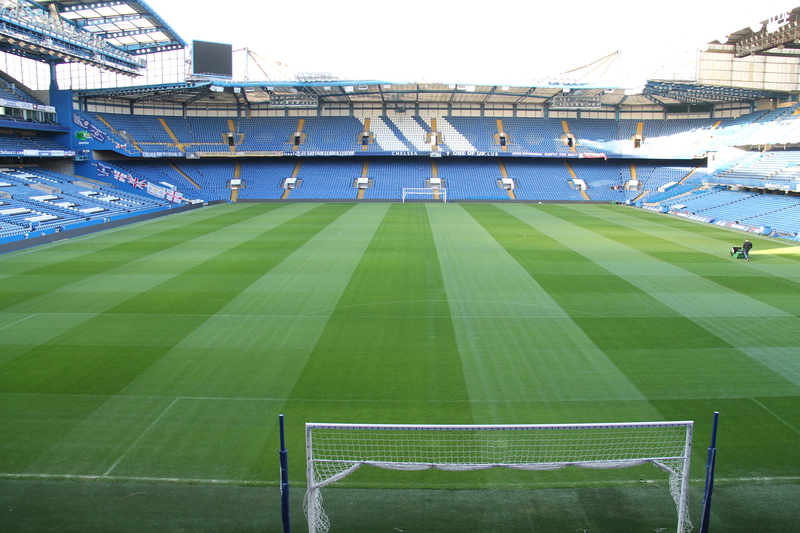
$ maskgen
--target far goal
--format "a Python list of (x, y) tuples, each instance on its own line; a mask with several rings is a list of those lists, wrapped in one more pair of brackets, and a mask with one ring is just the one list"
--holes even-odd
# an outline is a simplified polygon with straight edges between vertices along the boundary
[(410, 199), (419, 199), (424, 200), (428, 199), (433, 200), (440, 200), (446, 203), (447, 201), (447, 188), (402, 188), (402, 202), (405, 203), (407, 198)]
[(676, 422), (552, 425), (463, 425), (459, 426), (423, 425), (306, 424), (307, 476), (308, 485), (304, 504), (310, 533), (325, 533), (329, 531), (330, 522), (322, 507), (321, 488), (344, 478), (363, 466), (404, 471), (434, 469), (452, 471), (468, 471), (499, 467), (530, 471), (553, 470), (568, 467), (595, 469), (623, 468), (651, 464), (668, 474), (670, 492), (677, 508), (677, 533), (688, 533), (693, 527), (689, 519), (687, 500), (693, 421)]

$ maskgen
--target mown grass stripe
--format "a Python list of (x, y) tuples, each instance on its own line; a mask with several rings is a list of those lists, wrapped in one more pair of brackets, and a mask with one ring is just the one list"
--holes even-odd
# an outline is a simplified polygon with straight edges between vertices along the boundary
[[(473, 418), (450, 315), (440, 267), (425, 204), (392, 204), (363, 254), (291, 394), (285, 409), (304, 422), (396, 423), (473, 423)], [(374, 469), (361, 469), (342, 483), (362, 485), (376, 482), (386, 483), (387, 472)], [(428, 471), (409, 474), (391, 473), (390, 480), (418, 484), (438, 477), (440, 473)], [(330, 402), (309, 402), (308, 399), (330, 399)], [(300, 446), (303, 436), (298, 435)]]
[[(607, 222), (596, 224), (590, 215), (578, 217), (579, 224), (572, 225), (570, 209), (554, 206), (544, 209), (520, 210), (520, 217), (552, 232), (586, 256), (615, 271), (659, 300), (682, 313), (692, 312), (685, 318), (697, 325), (693, 332), (686, 328), (674, 329), (671, 324), (656, 319), (626, 321), (628, 335), (619, 335), (619, 329), (610, 324), (595, 324), (597, 342), (649, 396), (666, 418), (697, 419), (702, 423), (695, 433), (697, 438), (707, 441), (709, 428), (702, 424), (715, 409), (726, 413), (743, 407), (735, 398), (754, 396), (797, 399), (798, 394), (796, 365), (787, 365), (781, 351), (763, 348), (771, 345), (800, 347), (795, 318), (706, 279), (710, 273), (743, 267), (694, 250), (681, 251), (681, 244), (640, 235), (637, 228)], [(736, 469), (727, 474), (747, 476), (771, 475), (776, 465), (767, 460), (747, 465), (746, 457), (759, 455), (758, 445), (748, 440), (738, 441), (730, 454)], [(678, 270), (696, 277), (694, 281), (667, 286), (652, 282), (655, 277), (631, 272), (631, 265), (638, 261), (643, 267), (658, 258), (665, 259), (659, 273)], [(796, 436), (787, 434), (785, 425), (762, 421), (765, 426), (765, 439), (771, 441), (778, 456), (796, 447)], [(747, 423), (756, 413), (732, 417), (731, 432), (743, 431)], [(594, 240), (594, 246), (578, 248), (574, 241), (583, 233)], [(736, 316), (743, 310), (753, 313), (750, 318)], [(703, 316), (703, 311), (710, 310), (717, 316)], [(765, 279), (769, 277), (760, 274), (751, 279)], [(668, 262), (679, 257), (678, 265)], [(704, 395), (709, 401), (699, 401)]]
[[(738, 306), (754, 305), (757, 316), (777, 315), (793, 321), (789, 316), (775, 312), (768, 306), (758, 307), (758, 302), (748, 302), (746, 298), (728, 291), (719, 294), (713, 291), (698, 293), (697, 304), (684, 293), (680, 300), (671, 292), (650, 292), (648, 298), (676, 311), (677, 316), (660, 319), (644, 319), (634, 316), (621, 320), (582, 317), (575, 320), (583, 327), (589, 328), (596, 343), (608, 353), (617, 353), (621, 364), (626, 364), (641, 377), (645, 375), (642, 371), (659, 364), (655, 361), (637, 361), (635, 355), (663, 355), (663, 371), (677, 379), (682, 368), (704, 362), (708, 372), (700, 372), (693, 383), (685, 382), (681, 391), (670, 392), (662, 388), (660, 394), (702, 396), (700, 392), (725, 397), (736, 395), (739, 389), (738, 376), (759, 375), (763, 388), (752, 391), (752, 395), (792, 394), (797, 388), (784, 378), (736, 349), (736, 340), (704, 326), (700, 319), (683, 315), (688, 310), (693, 315), (701, 316), (711, 300), (727, 311), (726, 303), (733, 304), (733, 313)], [(607, 230), (610, 235), (601, 230), (605, 225), (600, 223), (589, 230), (579, 224), (573, 225), (569, 215), (571, 211), (566, 209), (567, 219), (555, 215), (564, 213), (564, 209), (531, 209), (525, 206), (506, 206), (504, 210), (518, 215), (520, 219), (548, 233), (584, 257), (602, 266), (641, 291), (652, 291), (649, 276), (630, 273), (630, 263), (638, 263), (642, 272), (647, 272), (650, 264), (656, 262), (652, 255), (639, 250), (637, 230), (612, 224)], [(730, 377), (724, 380), (712, 372), (714, 365), (725, 365)], [(693, 361), (679, 356), (681, 351), (698, 359)], [(623, 327), (632, 334), (618, 335)], [(700, 278), (701, 285), (715, 285)], [(652, 249), (653, 244), (644, 244), (646, 250)], [(656, 385), (653, 381), (647, 388), (651, 390)], [(625, 231), (632, 235), (626, 239)]]
[(214, 314), (265, 273), (269, 271), (342, 214), (352, 208), (352, 204), (320, 204), (319, 206), (265, 231), (259, 230), (232, 248), (226, 249), (224, 254), (215, 254), (206, 260), (188, 262), (190, 268), (162, 283), (110, 309), (107, 313), (150, 313), (185, 314), (195, 312), (206, 315)]
[[(756, 251), (764, 249), (772, 251), (776, 251), (789, 248), (792, 253), (786, 254), (776, 254), (772, 259), (795, 263), (800, 261), (800, 247), (788, 241), (764, 238), (753, 234), (745, 235), (740, 231), (705, 223), (691, 221), (678, 217), (664, 214), (660, 214), (641, 209), (626, 209), (622, 212), (616, 206), (587, 206), (587, 213), (616, 221), (620, 221), (625, 224), (625, 220), (645, 232), (660, 227), (664, 231), (664, 235), (671, 235), (676, 238), (685, 235), (693, 235), (697, 238), (704, 238), (713, 244), (723, 244), (719, 250), (715, 247), (705, 249), (699, 248), (698, 251), (706, 251), (713, 254), (720, 253), (724, 255), (730, 250), (726, 246), (739, 246), (746, 236), (760, 243)], [(658, 229), (653, 235), (658, 236)], [(605, 207), (609, 209), (597, 209)], [(777, 261), (770, 264), (777, 264)]]
[[(794, 297), (800, 293), (800, 278), (787, 278), (774, 275), (751, 268), (749, 263), (732, 259), (727, 253), (727, 246), (722, 250), (713, 249), (701, 254), (695, 253), (693, 249), (680, 243), (645, 233), (616, 222), (599, 218), (593, 215), (591, 210), (582, 212), (562, 206), (555, 206), (548, 211), (555, 216), (595, 233), (600, 233), (609, 239), (623, 245), (637, 248), (640, 252), (673, 265), (725, 288), (734, 293), (739, 293), (784, 312), (800, 317), (800, 298)], [(685, 223), (683, 229), (701, 227), (694, 224)], [(726, 230), (716, 229), (719, 235), (727, 234)], [(703, 232), (709, 231), (703, 227)]]
[[(66, 313), (77, 310), (84, 313), (102, 313), (137, 295), (169, 280), (199, 263), (224, 253), (238, 244), (252, 237), (254, 233), (262, 233), (309, 210), (311, 206), (297, 207), (293, 206), (277, 211), (269, 210), (260, 216), (254, 216), (231, 226), (224, 223), (214, 231), (200, 230), (185, 242), (140, 258), (110, 271), (91, 276), (75, 276), (76, 281), (49, 293), (45, 296), (30, 299), (6, 310), (21, 313), (62, 312)], [(38, 276), (23, 276), (18, 277), (21, 282), (35, 282)], [(225, 211), (227, 206), (219, 206), (218, 210)], [(240, 230), (248, 227), (254, 229), (250, 231)]]
[(353, 207), (344, 213), (227, 303), (218, 314), (212, 316), (178, 343), (175, 348), (145, 375), (124, 390), (126, 394), (203, 396), (260, 397), (287, 398), (316, 342), (387, 208), (384, 203)]
[[(430, 205), (429, 211), (460, 351), (474, 411), (480, 409), (483, 413), (482, 423), (519, 423), (543, 420), (544, 410), (537, 409), (536, 402), (551, 401), (645, 400), (644, 396), (594, 344), (579, 329), (567, 313), (496, 240), (500, 235), (486, 230), (507, 223), (507, 215), (490, 206), (456, 207)], [(502, 238), (511, 238), (508, 243), (528, 242), (526, 233), (513, 240), (515, 229), (526, 229), (517, 224)], [(521, 399), (532, 402), (528, 410), (517, 404)], [(529, 316), (531, 309), (538, 310), (541, 316)], [(506, 408), (497, 401), (505, 401), (512, 404)], [(507, 316), (498, 319), (496, 315), (503, 311)]]
[[(208, 291), (196, 278), (186, 281), (192, 290), (178, 293), (159, 287), (144, 292), (105, 313), (81, 322), (40, 344), (32, 347), (0, 365), (0, 390), (26, 392), (87, 392), (99, 394), (114, 394), (207, 319), (207, 314), (219, 308), (251, 284), (256, 272), (248, 272), (228, 280), (224, 291), (218, 289), (213, 298), (207, 298)], [(278, 241), (277, 252), (267, 253), (259, 264), (264, 273), (280, 262), (292, 249), (297, 248), (351, 206), (333, 204), (307, 213), (305, 223), (297, 222), (297, 230), (284, 224), (239, 246), (259, 246), (269, 250), (269, 243)], [(165, 321), (162, 316), (148, 316), (148, 311), (163, 314), (177, 309), (181, 316)], [(141, 314), (121, 320), (113, 314), (115, 310), (123, 311), (132, 310)], [(206, 313), (193, 316), (185, 311), (201, 308)], [(225, 268), (227, 261), (221, 260)], [(184, 274), (177, 277), (192, 276)]]
[[(246, 220), (264, 213), (257, 205), (248, 209), (228, 210), (209, 210), (209, 215), (199, 221), (190, 217), (184, 217), (180, 226), (162, 230), (160, 225), (146, 225), (146, 231), (141, 228), (129, 228), (128, 232), (138, 236), (143, 230), (145, 234), (123, 242), (113, 241), (107, 246), (101, 245), (98, 250), (97, 240), (85, 240), (66, 243), (60, 250), (70, 257), (63, 260), (50, 261), (36, 259), (40, 256), (26, 256), (26, 260), (16, 262), (24, 268), (13, 268), (16, 258), (13, 254), (7, 258), (0, 258), (4, 269), (11, 267), (16, 275), (0, 279), (0, 309), (9, 309), (92, 277), (109, 272), (151, 255), (182, 245), (191, 237), (196, 237), (210, 230), (215, 231), (222, 227)], [(80, 251), (79, 255), (73, 255), (76, 250)]]
[[(127, 305), (140, 312), (119, 316), (112, 310), (94, 317), (35, 347), (0, 366), (0, 389), (6, 391), (64, 393), (77, 392), (111, 396), (121, 391), (162, 357), (172, 351), (179, 342), (209, 319), (209, 314), (244, 290), (258, 277), (269, 270), (351, 208), (352, 204), (303, 205), (299, 215), (275, 227), (263, 224), (251, 237), (231, 249), (260, 250), (259, 273), (253, 266), (233, 280), (229, 279), (224, 291), (219, 290), (213, 306), (206, 305), (202, 314), (182, 312), (165, 321), (164, 316), (175, 309), (173, 298), (186, 295), (160, 291), (160, 298), (150, 290), (153, 299), (147, 298), (148, 307), (144, 309), (138, 295), (115, 309)], [(89, 440), (106, 445), (88, 463), (85, 458), (76, 460), (90, 472), (104, 472), (109, 462), (99, 469), (96, 462), (106, 460), (107, 451), (126, 439), (116, 440), (123, 434), (138, 426), (142, 420), (153, 420), (147, 415), (154, 407), (150, 401), (132, 403), (141, 407), (132, 409), (130, 400), (121, 401), (109, 400), (104, 407), (81, 424), (82, 429), (53, 449), (61, 450), (61, 458), (71, 455), (69, 442)], [(215, 262), (224, 272), (230, 263), (221, 256), (212, 254), (212, 258), (199, 265), (203, 268), (211, 268), (208, 263)], [(40, 468), (46, 465), (60, 472), (57, 459), (55, 465), (46, 457), (40, 457), (35, 464)], [(180, 311), (189, 311), (200, 307), (196, 300), (181, 303)], [(196, 283), (194, 298), (201, 298), (208, 292), (206, 286)], [(118, 423), (122, 424), (112, 442), (107, 437), (109, 428)], [(192, 275), (192, 268), (176, 277)], [(159, 313), (152, 316), (147, 310)], [(217, 370), (221, 362), (216, 359)]]
[[(694, 275), (694, 283), (681, 283), (671, 287), (662, 286), (650, 276), (626, 276), (631, 282), (649, 290), (656, 297), (717, 337), (725, 340), (739, 351), (772, 371), (763, 376), (764, 388), (750, 392), (759, 395), (772, 395), (795, 394), (795, 388), (800, 381), (800, 366), (788, 363), (783, 353), (786, 349), (800, 350), (800, 323), (796, 315), (787, 314), (762, 300), (789, 304), (787, 310), (800, 309), (800, 286), (792, 292), (793, 280), (788, 285), (772, 282), (783, 278), (762, 273), (744, 278), (730, 275), (713, 275), (714, 269), (704, 269), (704, 275)], [(732, 264), (717, 265), (720, 274), (749, 268), (732, 260)], [(614, 241), (608, 241), (605, 246), (610, 249), (621, 250), (627, 248), (618, 242), (619, 238)], [(731, 279), (737, 279), (748, 291), (740, 291), (740, 287), (729, 287)], [(595, 227), (591, 219), (584, 222), (586, 231)], [(587, 213), (607, 213), (606, 210), (588, 209)], [(615, 263), (609, 263), (608, 268), (615, 270)], [(683, 224), (693, 229), (695, 224)], [(685, 237), (686, 231), (676, 233)], [(720, 229), (717, 233), (728, 234)]]
[[(463, 399), (466, 407), (468, 399), (440, 268), (425, 206), (421, 204), (394, 204), (387, 213), (356, 269), (291, 396), (297, 399), (328, 397), (358, 400), (369, 397), (379, 400), (405, 399), (423, 403), (427, 400)], [(386, 422), (397, 421), (424, 423), (427, 419), (442, 422), (470, 422), (470, 411), (442, 410), (432, 405), (429, 412), (424, 413), (376, 412), (352, 413), (355, 418)], [(372, 318), (362, 318), (366, 312)]]

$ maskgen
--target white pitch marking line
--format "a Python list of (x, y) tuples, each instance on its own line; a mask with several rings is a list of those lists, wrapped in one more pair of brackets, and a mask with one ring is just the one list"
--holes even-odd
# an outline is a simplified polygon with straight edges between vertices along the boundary
[(149, 432), (165, 415), (181, 398), (179, 397), (174, 399), (148, 427), (139, 436), (129, 447), (107, 470), (103, 475), (104, 477), (109, 475), (118, 465), (138, 444)]
[(28, 316), (14, 322), (1, 327), (0, 326), (0, 330), (7, 328), (29, 319), (38, 315), (40, 313), (35, 313)]
[(0, 473), (0, 479), (40, 479), (51, 480), (114, 481), (149, 482), (172, 483), (203, 484), (234, 485), (274, 485), (280, 481), (276, 480), (246, 480), (189, 478), (134, 476), (110, 476), (66, 474)]
[[(4, 473), (0, 473), (0, 479), (41, 479), (50, 480), (113, 481), (148, 482), (173, 483), (209, 484), (228, 485), (251, 485), (266, 486), (278, 484), (280, 480), (244, 480), (166, 477), (132, 476), (108, 476), (68, 474)], [(715, 482), (728, 483), (779, 483), (800, 481), (800, 476), (788, 476), (784, 477), (764, 477), (716, 478)], [(583, 485), (601, 486), (620, 485), (638, 485), (644, 483), (656, 483), (663, 482), (663, 480), (615, 480), (613, 481), (592, 481), (582, 482)], [(694, 479), (689, 482), (698, 485), (703, 483), (704, 479)], [(555, 486), (560, 486), (560, 483), (554, 483)]]
[(774, 417), (783, 424), (800, 435), (800, 431), (788, 422), (783, 419), (755, 398), (751, 398), (755, 403)]

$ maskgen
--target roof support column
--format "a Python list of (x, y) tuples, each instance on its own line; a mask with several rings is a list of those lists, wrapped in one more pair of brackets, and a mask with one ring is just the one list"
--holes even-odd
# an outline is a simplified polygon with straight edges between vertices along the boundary
[(50, 74), (50, 84), (49, 91), (55, 91), (59, 90), (58, 85), (56, 65), (56, 61), (50, 61), (48, 62)]

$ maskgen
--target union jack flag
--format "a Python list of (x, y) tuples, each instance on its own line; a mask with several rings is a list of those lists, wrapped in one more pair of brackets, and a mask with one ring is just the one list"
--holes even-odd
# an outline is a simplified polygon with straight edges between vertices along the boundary
[(147, 186), (147, 181), (142, 179), (134, 178), (128, 182), (134, 187), (139, 189), (143, 189)]

